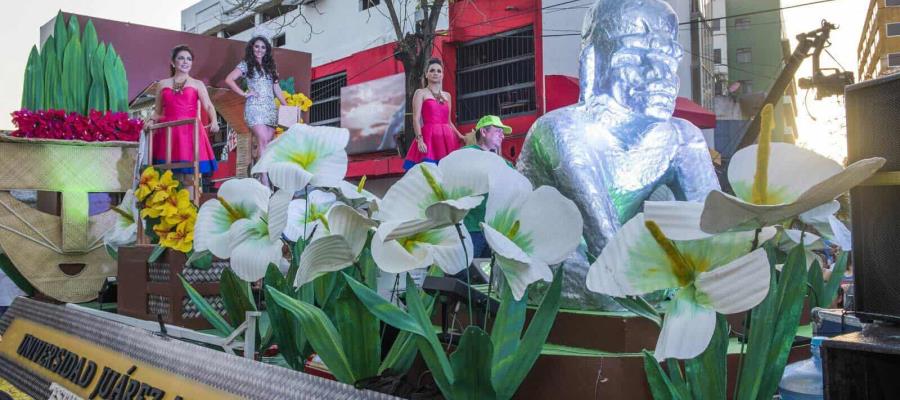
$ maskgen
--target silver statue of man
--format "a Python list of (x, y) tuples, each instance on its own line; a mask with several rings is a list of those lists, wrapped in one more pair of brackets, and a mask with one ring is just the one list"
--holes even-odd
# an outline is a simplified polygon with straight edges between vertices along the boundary
[[(653, 194), (655, 199), (662, 191), (680, 200), (702, 201), (708, 192), (719, 187), (705, 140), (700, 130), (690, 122), (672, 117), (679, 85), (677, 69), (683, 50), (677, 41), (678, 23), (676, 15), (668, 4), (659, 0), (597, 0), (588, 13), (583, 26), (580, 77), (581, 97), (577, 104), (550, 112), (538, 119), (529, 132), (518, 162), (518, 168), (536, 185), (553, 185), (578, 205), (584, 219), (584, 236), (589, 254), (598, 255), (620, 226), (642, 210), (643, 202)], [(584, 290), (585, 275), (589, 265), (583, 253), (567, 261), (564, 289), (565, 307), (608, 308), (610, 302)]]

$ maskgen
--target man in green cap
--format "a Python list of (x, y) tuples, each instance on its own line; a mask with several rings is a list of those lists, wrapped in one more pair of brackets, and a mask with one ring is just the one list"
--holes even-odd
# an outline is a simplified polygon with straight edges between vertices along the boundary
[[(512, 128), (502, 123), (499, 117), (492, 115), (486, 115), (480, 119), (476, 125), (474, 133), (477, 144), (468, 145), (461, 148), (479, 149), (486, 151), (490, 151), (500, 156), (502, 140), (504, 136), (511, 133)], [(490, 250), (487, 245), (480, 223), (484, 221), (486, 210), (487, 194), (484, 201), (477, 207), (469, 211), (463, 221), (465, 226), (471, 237), (473, 245), (473, 255), (477, 258), (486, 258), (490, 257)], [(507, 161), (507, 163), (512, 169), (513, 165)]]

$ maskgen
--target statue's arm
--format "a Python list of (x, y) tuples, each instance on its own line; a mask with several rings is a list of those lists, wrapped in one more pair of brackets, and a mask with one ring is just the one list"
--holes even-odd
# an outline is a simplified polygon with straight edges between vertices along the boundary
[(597, 256), (619, 226), (618, 215), (609, 195), (604, 174), (604, 161), (599, 158), (600, 151), (586, 142), (584, 137), (574, 137), (556, 132), (542, 120), (535, 124), (530, 133), (518, 167), (536, 186), (549, 185), (556, 187), (562, 194), (576, 203), (584, 219), (584, 232), (589, 250)]
[(720, 186), (717, 178), (706, 141), (700, 129), (690, 123), (683, 121), (676, 121), (676, 126), (681, 138), (678, 152), (673, 162), (676, 170), (676, 183), (687, 201), (703, 201), (711, 190), (720, 190)]

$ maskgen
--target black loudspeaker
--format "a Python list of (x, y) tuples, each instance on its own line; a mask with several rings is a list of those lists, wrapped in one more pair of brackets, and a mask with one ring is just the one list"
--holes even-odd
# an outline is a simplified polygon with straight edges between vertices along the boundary
[(848, 86), (846, 92), (848, 163), (871, 157), (883, 157), (888, 161), (873, 179), (851, 191), (851, 213), (853, 240), (853, 268), (855, 276), (855, 310), (861, 320), (867, 322), (874, 320), (900, 323), (900, 74)]

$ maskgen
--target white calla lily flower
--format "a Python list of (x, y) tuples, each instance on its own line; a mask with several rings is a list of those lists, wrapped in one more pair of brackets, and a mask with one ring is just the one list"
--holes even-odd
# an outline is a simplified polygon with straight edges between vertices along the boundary
[(309, 193), (306, 199), (295, 199), (290, 202), (287, 212), (287, 222), (284, 231), (284, 235), (290, 240), (295, 242), (305, 235), (310, 235), (315, 231), (316, 236), (323, 236), (329, 234), (329, 228), (326, 216), (330, 208), (334, 205), (337, 200), (336, 196), (332, 193), (324, 192), (316, 190)]
[(490, 175), (502, 169), (508, 169), (502, 158), (492, 153), (474, 149), (462, 149), (453, 152), (442, 160), (438, 166), (422, 162), (411, 169), (389, 189), (374, 216), (377, 220), (398, 222), (390, 232), (385, 232), (383, 237), (388, 240), (409, 236), (429, 230), (442, 228), (459, 223), (469, 210), (478, 206), (483, 200), (483, 195), (489, 190)]
[(678, 292), (666, 311), (662, 329), (654, 354), (659, 361), (668, 358), (691, 359), (704, 351), (711, 340), (715, 327), (716, 313), (729, 314), (745, 311), (759, 304), (767, 295), (770, 282), (770, 268), (766, 252), (760, 248), (750, 252), (755, 232), (739, 232), (710, 235), (701, 232), (699, 227), (701, 208), (690, 202), (645, 202), (645, 213), (640, 213), (625, 224), (611, 240), (589, 270), (586, 283), (589, 290), (617, 297), (646, 294), (657, 290), (677, 288)]
[(228, 180), (222, 184), (218, 191), (218, 197), (207, 201), (201, 206), (198, 213), (194, 236), (194, 251), (208, 250), (218, 258), (228, 259), (232, 250), (231, 238), (229, 233), (233, 224), (239, 220), (257, 217), (266, 213), (271, 194), (271, 190), (255, 179), (249, 178)]
[(349, 140), (349, 133), (348, 129), (322, 126), (312, 126), (304, 124), (296, 124), (269, 144), (266, 150), (252, 169), (252, 173), (267, 173), (272, 183), (280, 189), (293, 192), (304, 189), (307, 184), (317, 187), (337, 187), (346, 174), (348, 159), (345, 149)]
[(472, 262), (473, 248), (471, 239), (466, 233), (461, 243), (456, 227), (451, 226), (421, 232), (411, 235), (389, 240), (385, 239), (386, 234), (395, 230), (402, 222), (383, 222), (376, 231), (371, 243), (372, 256), (376, 264), (383, 271), (396, 274), (428, 267), (434, 264), (448, 274), (455, 274), (465, 269)]
[(103, 238), (105, 245), (115, 248), (132, 244), (136, 241), (138, 225), (140, 221), (135, 195), (132, 190), (128, 190), (125, 194), (120, 204), (112, 209), (117, 215), (114, 226), (104, 234)]
[[(805, 254), (806, 267), (807, 271), (813, 263), (818, 257), (814, 252), (825, 248), (824, 242), (820, 236), (811, 233), (793, 229), (784, 229), (780, 227), (776, 245), (781, 251), (788, 252), (797, 245), (802, 243)], [(781, 270), (782, 264), (776, 264), (776, 270)]]
[(711, 192), (706, 199), (701, 224), (703, 231), (711, 233), (744, 230), (752, 230), (781, 223), (786, 220), (800, 215), (830, 202), (843, 193), (865, 181), (884, 165), (885, 159), (876, 157), (857, 161), (845, 169), (835, 162), (812, 151), (788, 143), (771, 143), (771, 131), (773, 124), (771, 105), (767, 105), (762, 113), (763, 122), (760, 133), (759, 144), (746, 147), (733, 155), (728, 170), (728, 179), (735, 192), (735, 196), (718, 191)]
[(364, 188), (366, 181), (365, 175), (361, 180), (359, 184), (355, 184), (345, 181), (340, 182), (337, 188), (342, 197), (352, 206), (359, 207), (365, 204), (368, 204), (370, 208), (377, 207), (377, 204), (380, 200), (380, 198)]
[(539, 280), (550, 282), (554, 278), (549, 266), (561, 262), (575, 250), (582, 237), (583, 219), (576, 205), (552, 187), (543, 186), (534, 191), (527, 178), (511, 168), (504, 167), (492, 182), (486, 206), (485, 221), (481, 224), (486, 240), (497, 256), (498, 263), (516, 300), (522, 299), (529, 284)]
[(246, 281), (251, 282), (258, 280), (264, 277), (269, 264), (281, 265), (283, 241), (279, 240), (274, 240), (269, 239), (268, 224), (262, 215), (257, 215), (253, 217), (241, 219), (235, 222), (229, 231), (231, 251), (229, 255), (231, 268), (237, 276)]
[(343, 204), (337, 204), (328, 211), (327, 218), (330, 228), (330, 234), (315, 238), (304, 250), (301, 256), (298, 273), (293, 285), (299, 287), (327, 273), (338, 271), (351, 265), (359, 256), (367, 241), (369, 231), (377, 224), (351, 207)]

